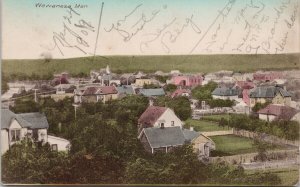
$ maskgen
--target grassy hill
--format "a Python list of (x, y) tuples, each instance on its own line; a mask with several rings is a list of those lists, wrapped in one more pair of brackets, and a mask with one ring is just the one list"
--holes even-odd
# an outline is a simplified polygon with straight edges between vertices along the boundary
[(97, 56), (93, 62), (92, 57), (88, 57), (64, 59), (53, 59), (49, 62), (45, 62), (44, 60), (3, 60), (2, 67), (2, 71), (7, 75), (22, 73), (21, 74), (31, 75), (33, 73), (40, 75), (43, 75), (51, 73), (58, 73), (63, 71), (67, 71), (72, 74), (89, 73), (90, 70), (103, 68), (107, 65), (110, 65), (112, 71), (120, 73), (123, 72), (133, 72), (137, 71), (152, 72), (159, 70), (166, 72), (176, 69), (185, 72), (200, 72), (204, 73), (213, 72), (221, 70), (231, 70), (237, 72), (239, 71), (244, 72), (250, 72), (258, 70), (272, 70), (295, 69), (300, 69), (300, 54), (280, 54), (276, 55), (202, 55), (178, 56), (174, 55), (168, 56), (113, 56), (103, 57)]

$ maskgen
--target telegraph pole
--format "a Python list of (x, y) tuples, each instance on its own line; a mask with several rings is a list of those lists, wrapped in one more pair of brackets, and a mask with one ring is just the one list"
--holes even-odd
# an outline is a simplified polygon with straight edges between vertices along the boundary
[(39, 89), (32, 89), (35, 91), (34, 98), (34, 99), (37, 104), (37, 90)]

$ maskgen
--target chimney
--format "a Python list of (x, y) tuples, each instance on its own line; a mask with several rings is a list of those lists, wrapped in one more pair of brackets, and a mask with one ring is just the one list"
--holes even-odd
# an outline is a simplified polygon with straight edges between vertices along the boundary
[(149, 106), (153, 106), (153, 100), (151, 99), (149, 99)]

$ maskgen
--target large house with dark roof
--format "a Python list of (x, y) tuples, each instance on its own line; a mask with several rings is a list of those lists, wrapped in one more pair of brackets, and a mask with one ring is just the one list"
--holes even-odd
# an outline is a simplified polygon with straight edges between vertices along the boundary
[(229, 87), (223, 86), (221, 87), (217, 87), (212, 93), (212, 97), (215, 99), (221, 99), (225, 100), (230, 99), (228, 100), (233, 100), (237, 99), (240, 93), (240, 90), (235, 87)]
[(164, 127), (158, 128), (154, 127), (150, 128), (144, 128), (138, 137), (142, 143), (146, 151), (153, 154), (156, 152), (163, 152), (167, 153), (171, 151), (176, 147), (182, 146), (182, 145), (190, 143), (193, 145), (194, 150), (198, 155), (200, 157), (209, 157), (210, 151), (215, 149), (215, 143), (209, 138), (205, 136), (200, 133), (193, 130), (183, 129), (178, 126), (176, 127)]
[(156, 127), (170, 127), (177, 126), (182, 127), (183, 123), (182, 122), (176, 115), (172, 109), (165, 107), (153, 106), (149, 106), (140, 117), (138, 120), (138, 126), (139, 132), (141, 132), (143, 128)]
[(255, 106), (256, 103), (265, 103), (268, 101), (272, 102), (274, 104), (278, 104), (290, 106), (291, 102), (291, 94), (286, 90), (279, 86), (259, 86), (261, 87), (257, 87), (251, 91), (249, 95), (250, 99), (250, 105), (251, 107)]
[(288, 120), (286, 121), (293, 119), (294, 117), (299, 111), (291, 107), (282, 105), (269, 104), (268, 106), (262, 109), (261, 109), (257, 112), (259, 115), (259, 119), (266, 120), (266, 121), (283, 120)]
[[(69, 141), (61, 138), (57, 140), (57, 137), (52, 136), (48, 137), (47, 130), (49, 126), (47, 119), (45, 115), (40, 113), (26, 113), (16, 114), (11, 111), (7, 109), (1, 109), (1, 154), (3, 154), (14, 144), (18, 142), (26, 137), (30, 138), (34, 141), (41, 141), (45, 143), (48, 142), (51, 146), (53, 150), (67, 150), (70, 143)], [(56, 143), (52, 143), (54, 138)], [(65, 144), (65, 147), (60, 146)]]
[(75, 91), (74, 89), (74, 101), (75, 103), (90, 102), (102, 102), (104, 103), (108, 101), (113, 100), (118, 98), (118, 93), (117, 89), (113, 86), (87, 86), (85, 87), (76, 89)]

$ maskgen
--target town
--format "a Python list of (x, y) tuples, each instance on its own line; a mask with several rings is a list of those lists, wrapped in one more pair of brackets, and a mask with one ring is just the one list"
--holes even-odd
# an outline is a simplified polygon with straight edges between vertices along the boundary
[[(2, 79), (1, 139), (2, 169), (3, 178), (6, 182), (43, 183), (144, 183), (188, 183), (195, 184), (199, 183), (210, 184), (295, 185), (298, 181), (299, 169), (300, 78), (300, 74), (297, 70), (244, 72), (222, 71), (211, 73), (185, 73), (175, 70), (168, 72), (157, 71), (153, 73), (145, 73), (141, 71), (130, 73), (115, 73), (108, 64), (105, 68), (90, 71), (89, 75), (73, 76), (67, 72), (61, 72), (52, 76), (47, 80), (40, 80), (39, 76), (24, 80), (15, 80), (11, 77)], [(28, 142), (35, 144), (31, 151), (33, 161), (45, 163), (42, 169), (32, 176), (38, 177), (28, 178), (20, 169), (24, 165), (13, 165), (19, 154), (29, 154)], [(43, 178), (39, 178), (37, 173), (44, 174)], [(205, 175), (201, 170), (206, 171)]]

